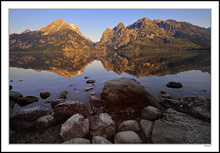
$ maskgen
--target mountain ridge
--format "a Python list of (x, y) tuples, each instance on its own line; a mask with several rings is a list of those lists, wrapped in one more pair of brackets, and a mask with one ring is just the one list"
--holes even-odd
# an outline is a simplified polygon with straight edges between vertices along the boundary
[(150, 19), (146, 17), (140, 19), (126, 27), (122, 22), (116, 25), (113, 29), (107, 28), (103, 33), (101, 37), (100, 41), (95, 43), (81, 33), (79, 28), (73, 24), (69, 24), (61, 19), (56, 20), (52, 22), (46, 26), (40, 29), (35, 31), (31, 31), (27, 29), (20, 34), (13, 34), (9, 35), (9, 41), (10, 51), (33, 51), (33, 50), (46, 52), (50, 51), (73, 51), (106, 50), (111, 50), (121, 51), (159, 49), (171, 50), (190, 49), (211, 49), (211, 28), (204, 28), (197, 26), (191, 24), (187, 22), (181, 22), (170, 19), (168, 20), (162, 20), (158, 19), (154, 20), (150, 20)]

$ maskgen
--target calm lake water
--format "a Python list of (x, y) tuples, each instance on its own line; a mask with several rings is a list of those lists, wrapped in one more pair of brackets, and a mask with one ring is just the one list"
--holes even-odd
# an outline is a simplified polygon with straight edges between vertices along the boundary
[[(13, 86), (12, 90), (20, 92), (25, 96), (35, 96), (39, 97), (39, 101), (23, 107), (15, 104), (12, 116), (21, 108), (27, 108), (35, 106), (50, 107), (50, 104), (44, 102), (48, 100), (54, 100), (58, 98), (59, 93), (65, 90), (69, 92), (67, 96), (67, 100), (71, 100), (84, 102), (87, 106), (91, 91), (96, 91), (96, 97), (98, 97), (102, 90), (105, 81), (116, 78), (120, 78), (124, 77), (133, 78), (139, 81), (157, 100), (161, 100), (160, 90), (165, 90), (171, 95), (173, 99), (178, 99), (184, 96), (202, 96), (210, 98), (211, 94), (210, 54), (210, 52), (200, 51), (171, 51), (167, 52), (161, 51), (147, 51), (145, 52), (73, 52), (49, 53), (10, 53), (10, 58), (9, 79), (11, 80), (9, 84)], [(183, 88), (177, 89), (171, 88), (167, 88), (165, 84), (171, 81), (175, 81), (183, 83)], [(52, 95), (45, 100), (40, 98), (39, 93), (49, 91)], [(86, 84), (85, 76), (86, 76), (97, 81), (94, 85)], [(94, 90), (85, 91), (84, 88), (89, 86), (93, 86)]]

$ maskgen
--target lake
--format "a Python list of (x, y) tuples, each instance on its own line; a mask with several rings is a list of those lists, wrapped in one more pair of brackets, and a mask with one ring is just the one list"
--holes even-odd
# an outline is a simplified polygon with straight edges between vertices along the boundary
[[(9, 84), (13, 86), (12, 90), (20, 92), (25, 96), (35, 96), (39, 97), (39, 102), (35, 102), (23, 107), (15, 104), (12, 116), (19, 110), (22, 108), (29, 108), (35, 106), (50, 107), (50, 104), (45, 102), (49, 100), (55, 100), (62, 91), (68, 91), (67, 100), (80, 101), (88, 105), (91, 91), (96, 91), (95, 97), (99, 97), (105, 81), (121, 77), (133, 78), (140, 82), (145, 88), (151, 94), (159, 101), (161, 100), (161, 90), (167, 91), (172, 97), (172, 99), (178, 99), (184, 96), (202, 96), (211, 98), (211, 80), (210, 65), (211, 61), (210, 52), (202, 51), (156, 51), (134, 52), (90, 52), (69, 52), (47, 53), (10, 53), (9, 79), (11, 80)], [(181, 89), (169, 88), (165, 85), (171, 81), (181, 82), (184, 85)], [(40, 98), (39, 93), (49, 91), (52, 95), (45, 100)], [(85, 83), (89, 79), (97, 80), (94, 85)], [(90, 85), (95, 88), (89, 91), (83, 90)], [(84, 77), (90, 77), (87, 79)]]

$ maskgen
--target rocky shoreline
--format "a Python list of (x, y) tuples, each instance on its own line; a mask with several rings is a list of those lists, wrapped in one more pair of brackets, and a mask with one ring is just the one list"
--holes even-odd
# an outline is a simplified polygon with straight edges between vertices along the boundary
[[(210, 99), (202, 97), (184, 97), (174, 101), (166, 91), (161, 91), (162, 97), (162, 101), (157, 101), (136, 79), (123, 78), (106, 81), (101, 94), (101, 99), (97, 99), (92, 92), (89, 102), (89, 106), (85, 106), (82, 102), (76, 101), (69, 101), (65, 100), (68, 93), (67, 91), (60, 93), (57, 100), (47, 101), (52, 108), (45, 108), (35, 107), (26, 109), (22, 109), (10, 118), (10, 144), (25, 143), (43, 143), (50, 144), (54, 143), (75, 144), (115, 144), (123, 144), (207, 144), (211, 143), (211, 103)], [(12, 112), (14, 104), (25, 105), (39, 100), (38, 97), (29, 96), (23, 97), (23, 95), (15, 91), (10, 91), (10, 112)], [(180, 88), (184, 85), (173, 82), (166, 85), (173, 88)], [(49, 92), (40, 93), (40, 98), (45, 99), (50, 96)], [(95, 84), (96, 80), (87, 80), (87, 83)], [(86, 92), (92, 89), (85, 89)], [(13, 90), (12, 85), (9, 90)]]

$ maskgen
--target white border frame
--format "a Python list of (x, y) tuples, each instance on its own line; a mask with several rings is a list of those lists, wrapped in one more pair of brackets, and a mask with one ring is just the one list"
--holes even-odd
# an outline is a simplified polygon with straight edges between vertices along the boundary
[[(1, 49), (2, 59), (1, 57), (2, 65), (2, 79), (1, 83), (2, 85), (1, 114), (2, 127), (1, 128), (1, 135), (2, 151), (21, 151), (25, 152), (30, 151), (52, 151), (56, 152), (61, 151), (88, 151), (92, 152), (111, 151), (125, 151), (129, 152), (134, 151), (138, 152), (143, 151), (163, 151), (161, 152), (170, 151), (199, 151), (203, 152), (212, 151), (219, 151), (219, 109), (219, 85), (219, 38), (219, 2), (174, 2), (166, 2), (162, 1), (152, 2), (139, 2), (141, 1), (133, 2), (66, 2), (35, 2), (1, 2), (1, 17), (2, 21), (1, 38)], [(211, 145), (160, 145), (154, 144), (150, 145), (146, 144), (142, 145), (64, 145), (57, 144), (53, 145), (37, 145), (27, 144), (23, 145), (21, 144), (17, 145), (9, 144), (9, 136), (8, 138), (9, 131), (8, 127), (9, 123), (7, 114), (9, 114), (8, 103), (7, 103), (9, 94), (8, 90), (9, 78), (8, 74), (9, 60), (8, 52), (9, 48), (9, 24), (9, 10), (14, 8), (21, 9), (88, 9), (157, 9), (211, 9), (211, 15), (212, 13), (211, 22), (212, 39), (211, 56), (211, 83), (212, 89), (211, 93), (212, 109), (212, 122)]]

